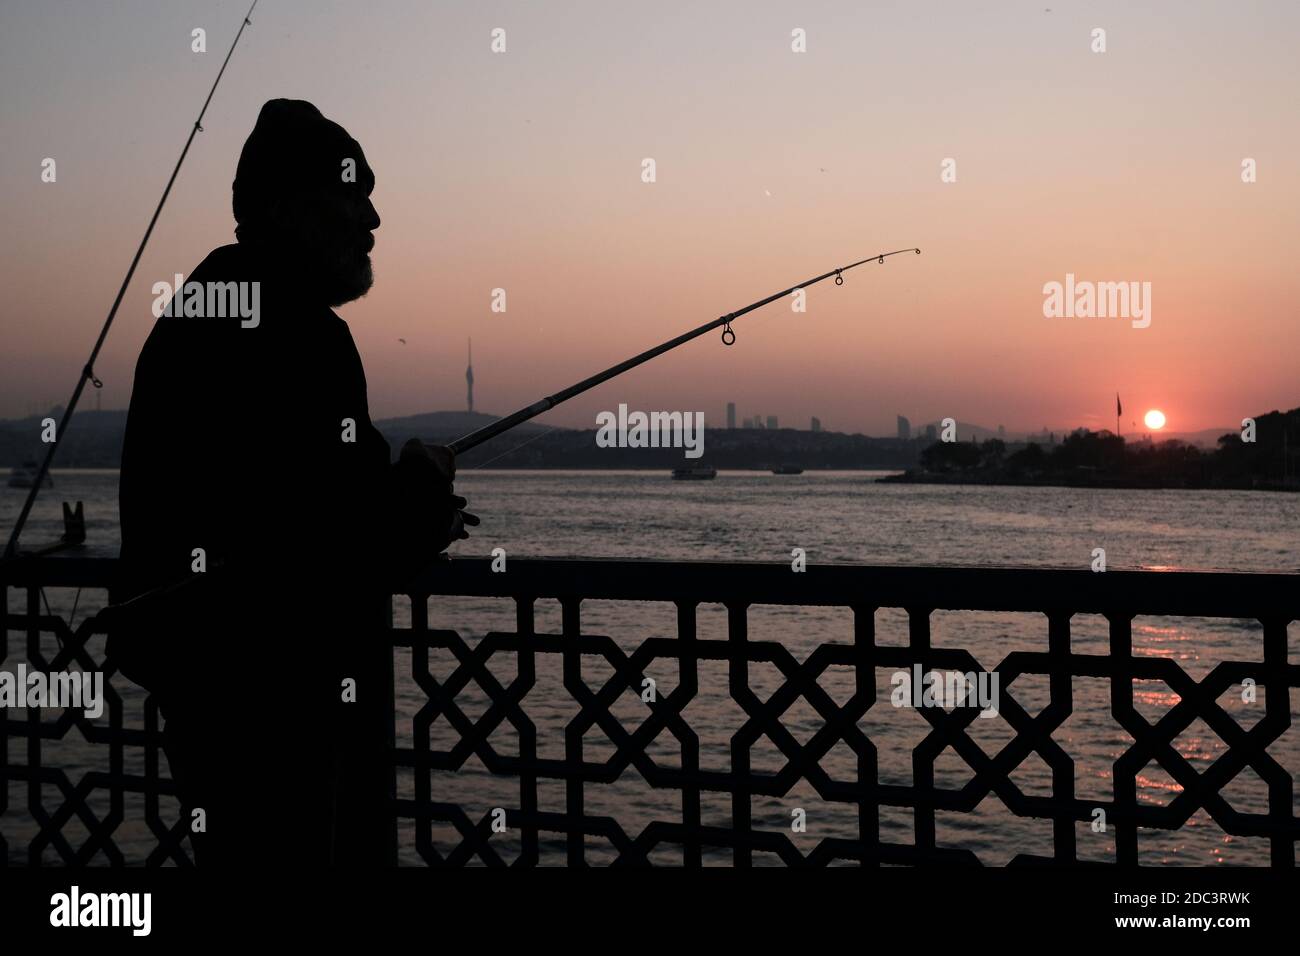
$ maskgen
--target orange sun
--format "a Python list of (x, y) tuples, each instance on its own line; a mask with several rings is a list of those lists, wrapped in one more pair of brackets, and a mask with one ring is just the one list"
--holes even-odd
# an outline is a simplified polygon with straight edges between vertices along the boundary
[(1163, 412), (1157, 409), (1153, 409), (1146, 412), (1144, 419), (1144, 424), (1151, 430), (1155, 431), (1164, 427), (1166, 423), (1166, 417)]

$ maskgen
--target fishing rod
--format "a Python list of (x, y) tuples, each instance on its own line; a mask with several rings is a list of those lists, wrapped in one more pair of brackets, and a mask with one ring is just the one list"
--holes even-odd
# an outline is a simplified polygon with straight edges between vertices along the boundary
[[(692, 330), (639, 354), (482, 428), (468, 434), (446, 446), (455, 454), (461, 454), (590, 389), (716, 328), (723, 327), (722, 340), (725, 345), (733, 345), (736, 338), (730, 323), (744, 315), (798, 290), (810, 287), (833, 276), (838, 286), (843, 284), (843, 273), (873, 260), (883, 264), (886, 258), (908, 252), (920, 253), (920, 248), (908, 248), (875, 255), (836, 269), (771, 295)], [(99, 612), (100, 627), (115, 626), (138, 609), (145, 609), (164, 595), (190, 588), (206, 575), (193, 575), (185, 580), (156, 588), (119, 605), (109, 606)], [(429, 444), (425, 446), (435, 450), (444, 447)]]
[(5, 558), (15, 558), (20, 535), (39, 491), (48, 474), (55, 452), (65, 435), (71, 419), (88, 381), (96, 388), (102, 388), (102, 383), (95, 374), (94, 365), (166, 201), (196, 134), (203, 131), (201, 123), (246, 26), (251, 25), (251, 16), (259, 0), (253, 0), (197, 117), (126, 274), (56, 430), (55, 439), (49, 447), (9, 538), (4, 553)]
[(836, 269), (771, 295), (678, 336), (581, 381), (456, 440), (447, 446), (454, 454), (459, 455), (533, 418), (586, 391), (716, 328), (723, 327), (722, 342), (729, 346), (735, 342), (735, 334), (730, 323), (744, 315), (796, 291), (808, 288), (834, 275), (837, 286), (843, 284), (843, 273), (873, 260), (883, 265), (886, 258), (910, 251), (920, 255), (921, 249), (913, 247), (875, 255)]

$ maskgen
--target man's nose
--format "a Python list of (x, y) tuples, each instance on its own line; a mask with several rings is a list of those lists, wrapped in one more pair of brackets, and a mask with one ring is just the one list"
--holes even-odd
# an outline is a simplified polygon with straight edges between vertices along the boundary
[(366, 228), (371, 231), (376, 229), (380, 226), (381, 221), (373, 202), (367, 199), (364, 215), (364, 223)]

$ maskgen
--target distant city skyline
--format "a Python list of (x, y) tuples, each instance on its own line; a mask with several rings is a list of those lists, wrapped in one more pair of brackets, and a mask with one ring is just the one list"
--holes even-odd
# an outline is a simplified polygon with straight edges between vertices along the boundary
[[(871, 437), (894, 437), (904, 440), (923, 438), (937, 440), (939, 423), (946, 415), (915, 427), (907, 416), (895, 415), (895, 429), (874, 431), (825, 424), (819, 416), (810, 416), (806, 427), (800, 424), (780, 426), (781, 415), (758, 414), (737, 419), (735, 403), (728, 402), (724, 416), (727, 428), (751, 428), (762, 429), (786, 427), (803, 430), (861, 434)], [(1079, 424), (1040, 425), (1035, 427), (1008, 427), (1000, 423), (993, 425), (976, 422), (958, 421), (958, 440), (969, 440), (971, 427), (982, 432), (981, 439), (995, 437), (1010, 441), (1034, 440), (1053, 441), (1078, 429), (1114, 432), (1113, 424), (1100, 426)], [(1158, 441), (1165, 437), (1225, 433), (1237, 430), (1240, 426), (1229, 423), (1198, 429), (1164, 429), (1153, 431), (1135, 420), (1121, 433), (1130, 440), (1151, 439)], [(500, 417), (515, 409), (495, 409), (489, 413), (474, 408), (472, 359), (466, 370), (468, 388), (466, 413)], [(5, 421), (40, 417), (62, 408), (61, 402), (44, 405), (31, 403), (21, 414), (1, 419)], [(374, 416), (377, 421), (429, 414), (456, 414), (456, 409), (423, 408), (412, 412), (395, 415)], [(580, 422), (559, 427), (586, 429), (595, 427), (593, 422)], [(103, 411), (96, 391), (94, 411)], [(106, 411), (125, 414), (125, 407)], [(706, 411), (705, 422), (713, 422), (713, 417)], [(1267, 409), (1254, 414), (1265, 414), (1276, 409)], [(89, 411), (84, 401), (80, 411)]]

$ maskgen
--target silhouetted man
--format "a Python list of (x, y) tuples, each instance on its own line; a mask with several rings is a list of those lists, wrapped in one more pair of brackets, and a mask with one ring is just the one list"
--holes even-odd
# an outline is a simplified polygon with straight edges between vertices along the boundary
[(397, 464), (369, 417), (364, 371), (347, 325), (330, 309), (364, 295), (374, 281), (369, 256), (380, 220), (369, 198), (375, 180), (359, 144), (308, 102), (279, 99), (266, 103), (243, 149), (232, 191), (238, 243), (216, 249), (194, 270), (151, 332), (138, 361), (123, 450), (120, 493), (123, 563), (128, 597), (180, 579), (188, 583), (170, 594), (143, 600), (111, 637), (110, 656), (124, 673), (154, 693), (165, 718), (165, 746), (200, 865), (276, 860), (294, 864), (391, 862), (392, 824), (386, 802), (393, 772), (386, 747), (393, 714), (383, 707), (392, 658), (383, 630), (386, 597), (395, 577), (428, 562), (477, 519), (458, 510), (466, 503), (452, 494), (453, 462), (409, 442)]

